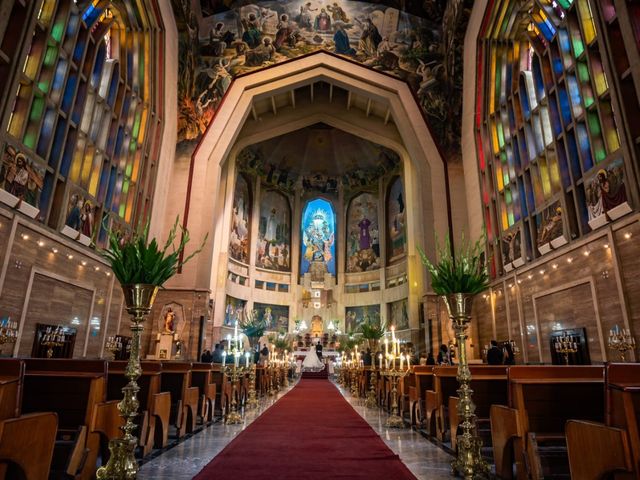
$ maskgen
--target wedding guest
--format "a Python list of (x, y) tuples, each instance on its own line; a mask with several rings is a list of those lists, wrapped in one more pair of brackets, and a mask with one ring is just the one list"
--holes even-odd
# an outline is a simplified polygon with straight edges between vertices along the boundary
[(491, 340), (491, 346), (487, 353), (487, 363), (490, 365), (499, 365), (503, 364), (504, 355), (502, 350), (498, 346), (497, 340)]
[(212, 354), (212, 362), (215, 363), (222, 363), (222, 351), (221, 346), (219, 343), (215, 345), (214, 350)]

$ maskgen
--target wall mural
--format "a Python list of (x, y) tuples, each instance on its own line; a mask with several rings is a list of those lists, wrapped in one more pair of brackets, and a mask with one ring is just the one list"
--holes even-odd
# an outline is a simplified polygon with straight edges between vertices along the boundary
[(249, 184), (243, 175), (237, 175), (234, 192), (231, 229), (229, 244), (229, 252), (231, 257), (243, 263), (249, 263), (250, 220), (251, 216), (251, 197)]
[(346, 307), (345, 312), (345, 333), (352, 333), (356, 332), (361, 324), (367, 322), (371, 323), (375, 325), (380, 325), (380, 306), (376, 304), (377, 305), (350, 307)]
[(308, 202), (303, 212), (301, 225), (302, 231), (300, 276), (312, 270), (321, 269), (336, 276), (335, 242), (336, 235), (335, 226), (335, 213), (330, 202), (322, 198), (318, 198)]
[(256, 267), (281, 271), (290, 271), (290, 254), (291, 250), (290, 235), (290, 224), (291, 212), (288, 200), (285, 196), (277, 192), (263, 189), (260, 201), (260, 213), (256, 257)]
[(388, 191), (387, 204), (388, 251), (388, 257), (390, 261), (406, 253), (406, 218), (404, 189), (401, 177), (397, 177), (392, 182)]
[(289, 324), (289, 306), (273, 305), (270, 304), (254, 303), (254, 311), (258, 318), (262, 318), (266, 321), (267, 329), (273, 331), (288, 330)]
[(606, 168), (599, 169), (592, 178), (585, 180), (589, 224), (595, 229), (600, 224), (599, 220), (603, 218), (606, 223), (605, 214), (613, 219), (615, 219), (631, 211), (628, 201), (625, 182), (623, 159), (619, 158), (610, 163)]
[(352, 199), (348, 209), (347, 222), (347, 273), (363, 272), (380, 268), (380, 253), (377, 196), (369, 193), (363, 193)]
[(227, 294), (226, 301), (224, 323), (225, 325), (230, 326), (234, 325), (236, 320), (240, 321), (244, 318), (244, 314), (247, 302), (248, 301), (235, 298), (228, 295)]
[(405, 330), (409, 329), (408, 302), (406, 298), (401, 300), (393, 302), (389, 304), (389, 313), (390, 325), (395, 325), (397, 331)]
[(322, 50), (341, 55), (368, 67), (393, 75), (407, 82), (416, 94), (436, 139), (447, 158), (460, 157), (460, 139), (462, 88), (462, 48), (472, 0), (391, 1), (375, 3), (352, 1), (303, 0), (265, 1), (255, 3), (208, 0), (171, 0), (179, 32), (178, 129), (177, 162), (188, 161), (217, 109), (224, 94), (236, 76), (306, 54)]
[(18, 150), (10, 145), (6, 145), (2, 158), (2, 163), (0, 166), (0, 188), (12, 195), (37, 208), (39, 207), (40, 196), (43, 186), (43, 182), (45, 169), (29, 159), (26, 154)]

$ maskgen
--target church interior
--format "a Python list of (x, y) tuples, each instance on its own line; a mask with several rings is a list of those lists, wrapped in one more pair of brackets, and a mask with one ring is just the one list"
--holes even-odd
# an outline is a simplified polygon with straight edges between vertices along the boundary
[(435, 479), (640, 479), (640, 365), (634, 336), (640, 325), (640, 3), (633, 0), (0, 0), (0, 480), (255, 478)]

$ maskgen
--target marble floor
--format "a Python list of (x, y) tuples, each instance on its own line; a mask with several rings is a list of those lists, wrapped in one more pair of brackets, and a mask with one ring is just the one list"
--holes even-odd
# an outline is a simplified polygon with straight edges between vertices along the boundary
[[(225, 425), (221, 422), (217, 422), (190, 437), (143, 465), (138, 476), (138, 480), (189, 480), (194, 476), (243, 430), (287, 392), (282, 392), (276, 397), (269, 397), (262, 400), (259, 409), (248, 412), (244, 418), (244, 423), (240, 425)], [(452, 457), (441, 449), (424, 438), (419, 433), (408, 428), (402, 429), (387, 429), (384, 425), (387, 415), (379, 410), (364, 408), (364, 399), (355, 399), (341, 390), (346, 399), (353, 407), (383, 439), (390, 449), (394, 451), (419, 480), (438, 480), (451, 479), (449, 465)]]

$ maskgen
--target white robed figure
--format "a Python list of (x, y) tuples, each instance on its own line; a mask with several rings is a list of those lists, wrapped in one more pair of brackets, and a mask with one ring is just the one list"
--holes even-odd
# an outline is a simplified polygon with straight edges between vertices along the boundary
[(311, 349), (313, 350), (308, 351), (302, 364), (302, 371), (321, 371), (325, 366), (323, 362), (319, 358), (315, 350)]

